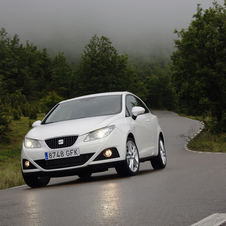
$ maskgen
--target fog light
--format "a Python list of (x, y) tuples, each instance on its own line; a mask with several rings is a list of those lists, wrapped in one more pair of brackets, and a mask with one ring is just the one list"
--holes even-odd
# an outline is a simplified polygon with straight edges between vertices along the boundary
[(30, 165), (30, 162), (28, 160), (24, 162), (24, 165), (27, 169)]
[(108, 158), (112, 156), (112, 151), (109, 149), (108, 149), (104, 151), (103, 154), (104, 156)]

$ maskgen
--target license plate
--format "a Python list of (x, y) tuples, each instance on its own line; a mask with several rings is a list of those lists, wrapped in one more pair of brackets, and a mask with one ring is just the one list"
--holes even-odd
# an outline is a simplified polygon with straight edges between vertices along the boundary
[(56, 159), (65, 158), (78, 156), (80, 155), (80, 151), (77, 147), (76, 149), (71, 149), (58, 151), (46, 152), (45, 153), (45, 160), (49, 160)]

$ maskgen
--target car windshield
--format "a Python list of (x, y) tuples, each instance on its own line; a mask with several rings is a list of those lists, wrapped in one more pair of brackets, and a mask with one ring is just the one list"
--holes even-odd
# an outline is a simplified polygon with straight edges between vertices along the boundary
[(106, 95), (108, 96), (89, 97), (71, 101), (65, 102), (58, 105), (47, 117), (44, 121), (43, 123), (50, 123), (68, 120), (91, 117), (108, 115), (120, 113), (122, 109), (122, 99), (121, 95)]

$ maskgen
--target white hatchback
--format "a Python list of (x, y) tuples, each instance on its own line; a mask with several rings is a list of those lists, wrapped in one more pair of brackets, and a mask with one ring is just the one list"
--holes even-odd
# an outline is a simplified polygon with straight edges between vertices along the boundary
[(133, 94), (128, 92), (112, 92), (108, 93), (101, 93), (79, 97), (63, 101), (56, 105), (46, 116), (42, 121), (37, 121), (32, 124), (33, 128), (26, 134), (23, 144), (21, 154), (21, 164), (23, 177), (28, 186), (33, 187), (37, 187), (46, 186), (49, 182), (51, 177), (57, 177), (73, 175), (77, 175), (82, 178), (90, 177), (92, 173), (105, 171), (112, 167), (114, 167), (120, 176), (131, 176), (137, 174), (139, 170), (140, 162), (150, 161), (154, 169), (160, 169), (165, 168), (167, 159), (164, 144), (164, 135), (159, 125), (157, 117), (151, 113), (142, 100)]

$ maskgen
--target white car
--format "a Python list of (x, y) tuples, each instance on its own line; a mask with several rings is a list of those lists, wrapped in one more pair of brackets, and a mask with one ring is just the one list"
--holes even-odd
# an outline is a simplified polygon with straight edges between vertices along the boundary
[(46, 186), (49, 182), (51, 177), (57, 177), (73, 175), (77, 175), (82, 178), (90, 177), (92, 173), (105, 171), (109, 168), (114, 167), (120, 176), (131, 176), (137, 174), (139, 170), (140, 162), (150, 161), (154, 169), (162, 169), (166, 167), (167, 158), (164, 143), (164, 135), (159, 125), (157, 117), (151, 113), (142, 100), (133, 94), (128, 92), (110, 92), (90, 95), (75, 98), (63, 101), (56, 105), (46, 116), (42, 121), (37, 121), (32, 124), (33, 128), (26, 134), (23, 144), (21, 154), (21, 164), (23, 177), (27, 185), (31, 187), (37, 187)]

